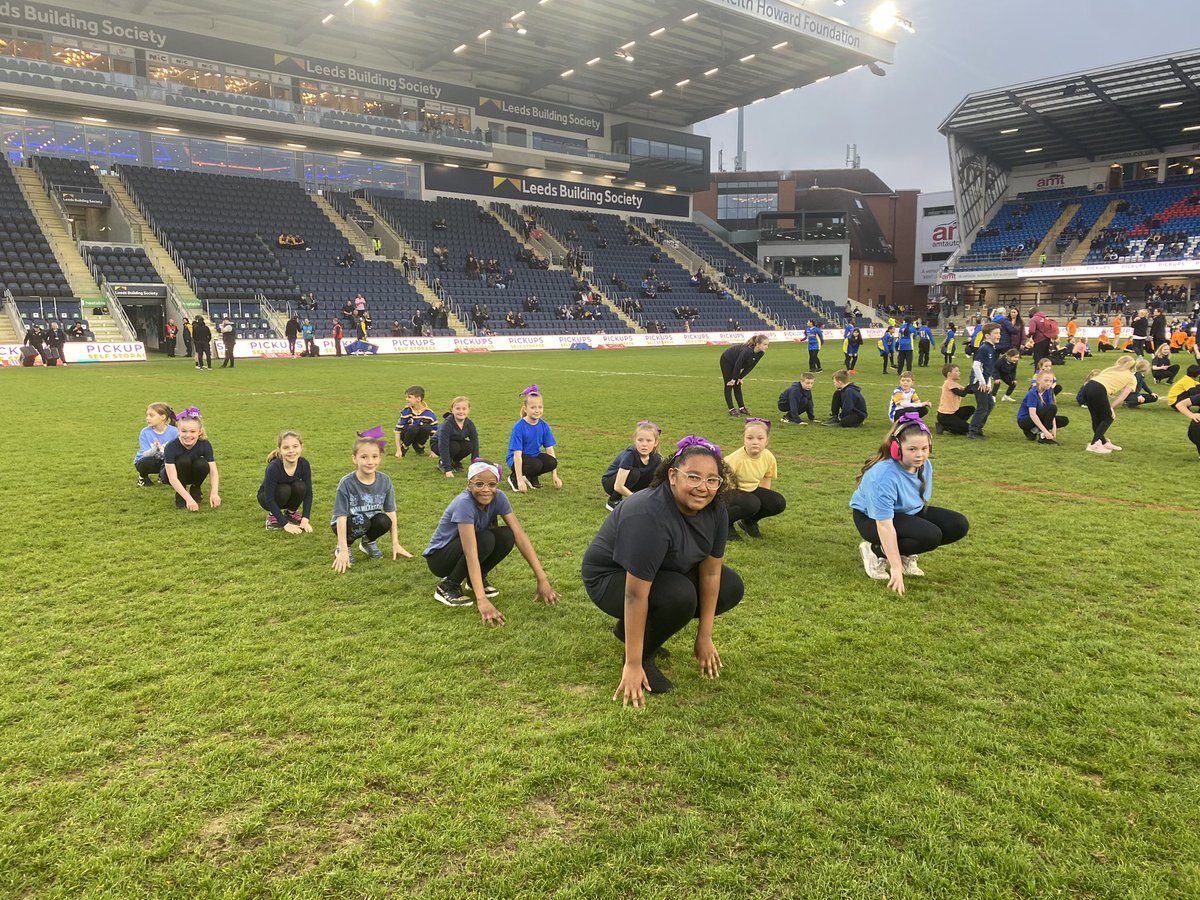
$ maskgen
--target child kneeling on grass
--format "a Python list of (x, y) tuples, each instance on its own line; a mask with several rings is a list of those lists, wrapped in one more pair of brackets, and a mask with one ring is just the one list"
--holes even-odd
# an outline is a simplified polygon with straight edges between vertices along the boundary
[(335, 495), (331, 526), (337, 538), (332, 569), (342, 574), (355, 563), (350, 545), (361, 539), (361, 549), (371, 558), (381, 558), (383, 554), (376, 544), (377, 539), (386, 533), (391, 533), (393, 560), (401, 556), (411, 558), (411, 553), (401, 546), (398, 540), (395, 495), (390, 477), (378, 471), (385, 443), (381, 426), (359, 434), (352, 447), (352, 459), (356, 470), (341, 478)]
[(1035, 385), (1031, 387), (1024, 398), (1018, 411), (1017, 422), (1022, 431), (1029, 440), (1045, 444), (1057, 444), (1058, 428), (1064, 427), (1070, 422), (1066, 416), (1059, 416), (1054, 393), (1054, 374), (1048, 371), (1042, 371), (1037, 375)]
[(941, 389), (935, 428), (937, 434), (947, 433), (961, 435), (967, 434), (969, 427), (969, 421), (975, 410), (974, 406), (962, 404), (962, 398), (970, 393), (970, 389), (961, 385), (961, 371), (959, 366), (952, 363), (948, 363), (942, 367), (942, 373), (945, 379)]
[(833, 427), (858, 427), (867, 419), (866, 402), (860, 388), (851, 382), (849, 374), (846, 370), (838, 370), (833, 376), (834, 391), (831, 403), (831, 417), (821, 422), (821, 425)]
[[(807, 425), (815, 419), (815, 410), (812, 389), (814, 385), (814, 377), (812, 372), (806, 372), (801, 375), (800, 380), (793, 383), (781, 393), (778, 399), (777, 408), (785, 414), (780, 421), (785, 424)], [(807, 415), (808, 421), (803, 421), (801, 415)]]
[[(528, 537), (521, 526), (506, 495), (499, 488), (501, 473), (499, 465), (478, 459), (467, 468), (467, 488), (452, 500), (445, 510), (428, 546), (423, 554), (431, 571), (442, 579), (435, 588), (434, 599), (448, 606), (468, 606), (473, 602), (462, 593), (461, 585), (464, 578), (468, 578), (484, 625), (505, 624), (505, 616), (490, 602), (500, 592), (487, 581), (487, 576), (516, 546), (529, 565), (537, 580), (535, 598), (551, 605), (558, 603), (559, 595), (552, 587)], [(506, 527), (499, 527), (496, 519), (502, 519)]]

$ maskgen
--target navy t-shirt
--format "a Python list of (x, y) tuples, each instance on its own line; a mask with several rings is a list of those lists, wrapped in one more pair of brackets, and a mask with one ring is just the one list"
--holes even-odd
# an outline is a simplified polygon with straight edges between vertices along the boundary
[(630, 445), (618, 455), (609, 465), (602, 478), (615, 478), (619, 469), (626, 469), (630, 471), (629, 480), (635, 480), (646, 470), (655, 471), (661, 462), (661, 456), (656, 452), (652, 452), (647, 462), (643, 464), (640, 456), (634, 446)]
[(689, 573), (708, 557), (722, 558), (725, 550), (728, 515), (724, 502), (717, 499), (694, 516), (685, 516), (676, 504), (668, 481), (658, 487), (636, 493), (622, 501), (607, 518), (586, 552), (582, 562), (581, 575), (589, 597), (595, 600), (602, 596), (611, 577), (630, 575), (651, 582), (660, 571)]
[(189, 449), (184, 447), (177, 437), (164, 446), (164, 464), (184, 465), (202, 462), (210, 463), (215, 461), (214, 449), (207, 439), (200, 439)]

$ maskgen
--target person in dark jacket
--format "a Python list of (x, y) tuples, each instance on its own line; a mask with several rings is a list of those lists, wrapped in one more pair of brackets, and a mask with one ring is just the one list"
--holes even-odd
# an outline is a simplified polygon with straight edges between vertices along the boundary
[(867, 408), (865, 399), (859, 387), (851, 382), (849, 373), (845, 370), (839, 370), (833, 374), (834, 392), (831, 403), (831, 417), (821, 422), (822, 425), (830, 427), (857, 427), (863, 423), (867, 417)]
[(32, 347), (37, 351), (38, 356), (40, 356), (45, 363), (45, 333), (40, 324), (34, 323), (27, 331), (24, 338), (24, 345)]
[(469, 418), (470, 406), (469, 398), (459, 395), (451, 401), (451, 410), (443, 415), (443, 422), (433, 434), (430, 440), (430, 451), (439, 457), (438, 468), (447, 477), (452, 477), (463, 468), (462, 460), (469, 461), (479, 456), (479, 439), (475, 423)]
[(1161, 306), (1154, 309), (1151, 325), (1151, 338), (1150, 342), (1151, 352), (1156, 351), (1159, 346), (1164, 344), (1168, 344), (1168, 327), (1167, 322)]
[(756, 334), (743, 344), (730, 347), (723, 352), (720, 358), (720, 364), (724, 385), (725, 399), (730, 416), (737, 417), (750, 414), (744, 403), (742, 391), (742, 383), (766, 352), (769, 342), (768, 336), (764, 334)]
[(202, 316), (197, 315), (193, 320), (192, 329), (192, 340), (195, 351), (196, 369), (203, 369), (205, 360), (207, 362), (207, 369), (212, 369), (211, 351), (212, 347), (212, 333)]
[(43, 353), (43, 361), (48, 365), (65, 365), (63, 351), (66, 340), (66, 335), (57, 322), (52, 322), (49, 329), (45, 334), (45, 353)]
[(222, 368), (230, 367), (234, 367), (235, 361), (235, 347), (238, 336), (236, 326), (227, 315), (223, 320), (220, 326), (220, 331), (224, 350)]
[(295, 348), (300, 332), (300, 324), (296, 315), (292, 315), (288, 320), (285, 326), (285, 336), (288, 341), (290, 354), (295, 358), (296, 352)]

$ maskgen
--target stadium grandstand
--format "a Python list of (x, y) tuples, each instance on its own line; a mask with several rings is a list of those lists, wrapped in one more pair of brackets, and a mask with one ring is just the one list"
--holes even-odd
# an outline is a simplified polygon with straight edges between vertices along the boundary
[(961, 245), (942, 270), (938, 292), (944, 312), (951, 304), (1036, 302), (1099, 324), (1100, 317), (1149, 304), (1162, 305), (1167, 313), (1193, 312), (1200, 264), (1200, 117), (1200, 51), (1190, 51), (979, 92), (967, 96), (940, 126), (948, 140)]
[(348, 299), (365, 298), (374, 335), (462, 335), (540, 331), (569, 334), (771, 329), (840, 323), (844, 307), (780, 278), (695, 221), (691, 194), (710, 188), (710, 141), (690, 130), (696, 122), (836, 76), (892, 63), (895, 44), (862, 26), (777, 0), (748, 4), (716, 0), (616, 1), (603, 4), (461, 2), (451, 17), (432, 7), (398, 10), (384, 2), (217, 4), (200, 11), (172, 0), (123, 4), (12, 4), (0, 29), (0, 188), (7, 199), (0, 224), (1, 343), (15, 343), (32, 322), (87, 320), (87, 334), (161, 348), (168, 321), (229, 315), (246, 337), (281, 338), (291, 315), (310, 314), (324, 335)]

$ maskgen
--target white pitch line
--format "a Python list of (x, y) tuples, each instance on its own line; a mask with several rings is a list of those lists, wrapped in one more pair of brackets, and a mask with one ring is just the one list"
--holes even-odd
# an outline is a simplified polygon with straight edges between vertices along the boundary
[[(678, 378), (708, 378), (700, 375), (675, 373), (629, 371), (589, 370), (554, 367), (552, 371), (585, 374), (599, 376), (623, 376)], [(528, 372), (537, 367), (526, 366), (507, 366), (483, 363), (451, 362), (444, 362), (428, 360), (423, 365), (499, 369)]]

